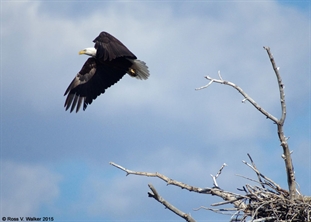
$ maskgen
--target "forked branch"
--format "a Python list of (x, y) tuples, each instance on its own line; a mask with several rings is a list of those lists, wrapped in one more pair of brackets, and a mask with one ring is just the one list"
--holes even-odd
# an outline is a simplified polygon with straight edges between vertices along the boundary
[(243, 89), (234, 83), (227, 81), (223, 80), (220, 74), (220, 71), (218, 71), (218, 73), (219, 79), (214, 79), (209, 76), (205, 76), (206, 80), (207, 79), (211, 81), (206, 85), (198, 88), (196, 88), (196, 90), (200, 90), (206, 88), (212, 84), (214, 82), (221, 84), (227, 85), (232, 87), (238, 91), (245, 98), (242, 100), (243, 104), (246, 100), (248, 101), (259, 111), (269, 119), (273, 121), (273, 122), (277, 124), (278, 120), (278, 119), (264, 109), (254, 100), (245, 92), (244, 93)]
[(296, 184), (295, 180), (294, 169), (291, 157), (291, 153), (287, 142), (288, 138), (284, 135), (283, 126), (285, 121), (286, 115), (286, 105), (285, 98), (284, 85), (282, 81), (281, 77), (279, 73), (279, 67), (277, 67), (273, 56), (271, 52), (269, 47), (264, 47), (264, 48), (267, 52), (269, 57), (276, 76), (278, 83), (279, 90), (280, 94), (280, 98), (282, 113), (281, 117), (278, 121), (277, 124), (278, 132), (278, 136), (281, 143), (281, 145), (283, 149), (283, 155), (286, 169), (288, 186), (289, 186), (290, 198), (291, 200), (295, 199), (297, 195), (296, 188)]
[[(211, 188), (207, 187), (203, 188), (193, 186), (171, 179), (164, 175), (157, 172), (156, 173), (144, 172), (135, 171), (127, 169), (111, 161), (110, 164), (123, 171), (128, 175), (132, 174), (135, 175), (150, 177), (156, 177), (161, 179), (167, 183), (167, 185), (173, 185), (181, 188), (190, 191), (202, 194), (208, 194), (217, 196), (222, 198), (225, 201), (219, 203), (215, 205), (232, 204), (235, 206), (234, 210), (242, 210), (246, 209), (247, 205), (245, 204), (243, 199), (248, 198), (242, 195), (222, 190), (218, 186), (216, 180), (221, 173), (223, 169), (226, 165), (224, 163), (222, 166), (216, 175), (217, 176), (212, 176), (215, 187)], [(152, 197), (156, 199), (164, 205), (175, 213), (183, 218), (188, 221), (188, 220), (193, 219), (189, 215), (184, 213), (173, 206), (167, 207), (165, 204), (169, 202), (163, 202), (161, 198), (157, 199), (156, 197), (159, 197), (159, 195), (152, 186), (148, 185), (154, 194), (148, 193), (149, 197)]]
[[(178, 181), (173, 180), (164, 175), (157, 173), (141, 172), (129, 170), (117, 164), (110, 162), (110, 164), (124, 171), (128, 175), (130, 174), (151, 177), (157, 177), (167, 182), (167, 185), (174, 185), (184, 189), (198, 193), (211, 195), (221, 197), (224, 201), (212, 204), (213, 207), (228, 204), (233, 204), (235, 208), (225, 208), (219, 209), (213, 208), (209, 208), (202, 206), (194, 210), (204, 209), (223, 214), (232, 214), (232, 221), (246, 222), (248, 217), (252, 217), (252, 221), (260, 221), (276, 219), (280, 221), (311, 221), (311, 197), (302, 197), (294, 201), (288, 200), (289, 192), (283, 189), (271, 179), (264, 175), (256, 168), (252, 158), (248, 155), (251, 161), (251, 165), (245, 161), (242, 161), (253, 170), (258, 175), (258, 181), (251, 179), (245, 178), (260, 185), (258, 186), (254, 186), (247, 184), (241, 189), (237, 189), (245, 193), (244, 195), (238, 194), (223, 190), (218, 187), (208, 188), (201, 188), (188, 185)], [(157, 190), (150, 184), (148, 185), (152, 192), (148, 192), (148, 196), (153, 198), (170, 210), (187, 221), (195, 222), (194, 218), (180, 210), (160, 196)], [(214, 185), (217, 184), (216, 180), (224, 168), (225, 164), (223, 164), (216, 176), (212, 176)]]
[[(233, 204), (235, 208), (229, 208), (217, 209), (201, 207), (196, 210), (205, 209), (220, 213), (228, 213), (233, 214), (231, 220), (245, 222), (248, 217), (251, 217), (251, 221), (257, 222), (264, 221), (311, 221), (311, 198), (297, 194), (295, 179), (291, 157), (291, 153), (288, 146), (287, 139), (284, 134), (283, 127), (286, 116), (286, 106), (284, 88), (278, 68), (268, 46), (264, 48), (267, 52), (277, 79), (280, 94), (280, 98), (282, 113), (279, 120), (264, 109), (238, 86), (231, 82), (225, 81), (218, 72), (219, 79), (214, 79), (208, 76), (204, 77), (210, 81), (207, 85), (197, 89), (197, 90), (205, 88), (209, 86), (214, 82), (231, 86), (237, 90), (244, 98), (242, 102), (248, 101), (259, 111), (269, 119), (273, 121), (277, 126), (278, 135), (283, 151), (283, 158), (285, 162), (289, 191), (283, 189), (271, 179), (262, 174), (256, 167), (250, 155), (248, 154), (251, 164), (244, 161), (242, 162), (250, 167), (256, 174), (258, 180), (247, 179), (258, 184), (258, 186), (254, 186), (247, 184), (238, 190), (246, 193), (244, 195), (222, 190), (218, 185), (217, 180), (226, 164), (223, 165), (215, 176), (211, 175), (214, 187), (210, 188), (209, 187), (203, 188), (193, 186), (171, 179), (163, 174), (146, 172), (132, 171), (112, 162), (110, 164), (123, 171), (128, 175), (130, 174), (151, 177), (157, 177), (164, 181), (169, 185), (173, 185), (196, 193), (214, 195), (222, 198), (224, 201), (216, 203), (211, 206), (219, 206), (227, 204)], [(148, 185), (152, 192), (148, 192), (148, 196), (153, 198), (170, 210), (187, 221), (192, 222), (196, 221), (188, 214), (184, 213), (161, 197), (155, 188), (150, 183)]]
[(277, 67), (273, 56), (271, 52), (269, 47), (264, 47), (268, 54), (270, 60), (277, 79), (279, 90), (280, 96), (281, 110), (281, 117), (282, 118), (278, 119), (264, 109), (253, 99), (238, 86), (234, 83), (227, 81), (223, 80), (219, 71), (218, 73), (219, 79), (214, 79), (208, 76), (204, 77), (211, 81), (206, 85), (196, 89), (197, 90), (203, 89), (208, 87), (214, 82), (227, 85), (232, 87), (236, 89), (244, 98), (242, 102), (248, 101), (259, 111), (269, 119), (273, 121), (277, 126), (277, 131), (280, 142), (283, 149), (283, 158), (285, 162), (285, 166), (287, 174), (287, 179), (290, 195), (290, 199), (293, 200), (297, 197), (295, 178), (292, 161), (291, 154), (287, 141), (288, 138), (284, 136), (283, 127), (286, 116), (286, 106), (284, 89), (284, 85), (281, 78), (279, 71), (279, 67)]

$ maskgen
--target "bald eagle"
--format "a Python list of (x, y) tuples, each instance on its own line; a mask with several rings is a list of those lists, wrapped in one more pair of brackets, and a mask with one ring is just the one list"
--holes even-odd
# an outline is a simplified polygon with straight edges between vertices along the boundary
[(65, 92), (64, 96), (67, 96), (64, 106), (68, 111), (69, 107), (71, 113), (75, 108), (77, 113), (78, 112), (83, 102), (83, 110), (87, 109), (87, 106), (108, 88), (120, 80), (126, 73), (133, 77), (143, 80), (147, 79), (150, 75), (145, 62), (138, 60), (136, 56), (125, 46), (117, 39), (113, 36), (106, 32), (101, 32), (93, 41), (95, 44), (94, 48), (86, 48), (80, 51), (79, 54), (84, 54), (90, 56), (84, 64), (79, 72), (72, 81)]

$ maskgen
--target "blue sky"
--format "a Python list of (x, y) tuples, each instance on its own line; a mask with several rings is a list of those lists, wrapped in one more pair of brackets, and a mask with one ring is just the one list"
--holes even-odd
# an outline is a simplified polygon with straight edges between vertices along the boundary
[[(132, 170), (162, 173), (174, 179), (199, 187), (209, 187), (213, 185), (209, 174), (215, 174), (224, 162), (228, 165), (218, 180), (220, 187), (234, 192), (250, 181), (239, 178), (236, 174), (256, 178), (253, 172), (242, 163), (250, 152), (260, 171), (287, 189), (282, 152), (276, 133), (276, 126), (257, 111), (248, 103), (241, 103), (242, 97), (231, 87), (215, 84), (201, 91), (193, 90), (208, 83), (203, 76), (209, 75), (216, 78), (219, 69), (223, 78), (240, 86), (263, 107), (276, 117), (280, 117), (280, 107), (276, 79), (263, 46), (269, 46), (279, 67), (285, 87), (288, 114), (284, 129), (292, 151), (297, 181), (303, 195), (311, 195), (310, 84), (310, 3), (306, 1), (201, 1), (193, 2), (153, 1), (1, 1), (1, 216), (18, 216), (53, 217), (58, 221), (156, 221), (181, 220), (147, 195), (148, 183), (152, 183), (161, 195), (173, 204), (199, 221), (228, 221), (228, 217), (205, 211), (192, 211), (201, 206), (207, 206), (221, 199), (187, 192), (165, 184), (159, 179), (129, 176), (108, 164), (112, 161)], [(93, 45), (92, 40), (102, 31), (107, 31), (119, 39), (140, 59), (148, 64), (151, 76), (147, 81), (140, 81), (126, 76), (94, 101), (84, 112), (74, 113), (65, 112), (63, 93), (83, 64), (87, 57), (78, 55), (79, 50)]]

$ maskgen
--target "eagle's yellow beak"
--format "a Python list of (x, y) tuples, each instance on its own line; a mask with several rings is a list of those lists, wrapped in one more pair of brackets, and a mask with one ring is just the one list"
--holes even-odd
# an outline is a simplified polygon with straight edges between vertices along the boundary
[(86, 50), (85, 49), (80, 51), (79, 50), (79, 55), (85, 54)]

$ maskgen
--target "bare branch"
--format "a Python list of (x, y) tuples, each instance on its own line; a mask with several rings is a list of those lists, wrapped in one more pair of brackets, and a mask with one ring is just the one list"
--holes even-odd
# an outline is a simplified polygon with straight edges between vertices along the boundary
[(243, 196), (237, 196), (239, 197), (235, 197), (237, 198), (229, 201), (225, 201), (212, 204), (210, 205), (213, 206), (218, 206), (228, 204), (230, 204), (238, 200), (241, 200), (247, 197)]
[(126, 169), (123, 167), (115, 163), (111, 162), (110, 163), (110, 164), (126, 172), (128, 176), (130, 174), (151, 177), (157, 177), (161, 179), (167, 183), (167, 185), (174, 185), (179, 187), (183, 189), (187, 189), (187, 190), (200, 193), (205, 193), (203, 192), (205, 189), (200, 188), (188, 185), (184, 183), (171, 179), (166, 176), (156, 172), (156, 173), (143, 172), (139, 172)]
[(222, 198), (223, 200), (232, 202), (235, 206), (236, 208), (240, 209), (244, 209), (246, 208), (246, 204), (241, 200), (240, 199), (241, 195), (226, 191), (222, 190), (218, 187), (211, 188), (207, 187), (208, 188), (202, 188), (191, 186), (187, 184), (171, 179), (166, 176), (159, 173), (139, 172), (129, 170), (115, 163), (111, 162), (109, 163), (127, 173), (127, 175), (131, 174), (150, 177), (157, 177), (161, 179), (167, 183), (167, 185), (174, 185), (179, 187), (183, 189), (186, 189), (193, 192), (205, 194), (209, 194), (217, 196)]
[(148, 192), (148, 196), (153, 198), (162, 204), (167, 208), (176, 214), (184, 219), (189, 222), (195, 222), (195, 221), (190, 215), (183, 212), (168, 202), (163, 198), (161, 197), (153, 186), (152, 184), (148, 184), (148, 185), (152, 192)]
[[(257, 169), (254, 162), (253, 161), (250, 155), (251, 154), (247, 154), (252, 164), (253, 168), (257, 170)], [(262, 183), (260, 175), (256, 172), (258, 179), (258, 180), (262, 185), (263, 188), (265, 188), (263, 183)]]
[(218, 177), (221, 173), (225, 166), (228, 166), (226, 165), (228, 164), (224, 163), (219, 170), (215, 177), (217, 180)]
[(281, 145), (283, 149), (283, 153), (285, 164), (287, 175), (287, 180), (289, 188), (290, 195), (290, 199), (292, 200), (296, 198), (297, 194), (296, 189), (296, 185), (294, 172), (294, 168), (292, 163), (291, 154), (287, 141), (287, 137), (284, 135), (283, 128), (286, 116), (286, 107), (285, 98), (284, 85), (282, 82), (282, 80), (279, 72), (279, 68), (276, 64), (273, 56), (271, 52), (269, 47), (264, 47), (264, 48), (267, 52), (270, 60), (277, 79), (280, 94), (280, 98), (282, 113), (280, 120), (277, 122), (278, 132), (278, 136), (281, 143)]
[(296, 185), (293, 164), (292, 165), (291, 153), (287, 141), (288, 138), (284, 135), (283, 128), (286, 116), (286, 105), (285, 100), (284, 85), (281, 78), (279, 71), (279, 67), (277, 67), (274, 59), (269, 47), (264, 47), (268, 54), (270, 60), (277, 79), (280, 95), (280, 99), (282, 112), (280, 120), (272, 115), (255, 102), (249, 95), (244, 92), (242, 88), (231, 82), (223, 80), (219, 71), (218, 73), (219, 79), (214, 79), (208, 76), (204, 77), (211, 81), (206, 85), (196, 89), (197, 90), (203, 89), (208, 87), (214, 82), (230, 86), (236, 89), (244, 98), (242, 101), (243, 103), (247, 100), (259, 111), (269, 119), (273, 121), (277, 125), (278, 135), (281, 145), (283, 149), (283, 154), (287, 175), (287, 179), (290, 195), (290, 199), (295, 199), (298, 194), (296, 191)]
[(270, 187), (272, 184), (276, 190), (280, 192), (284, 192), (283, 193), (288, 195), (288, 192), (287, 191), (283, 189), (277, 184), (272, 180), (269, 178), (265, 176), (261, 173), (255, 168), (251, 165), (245, 161), (241, 161), (248, 166), (253, 170), (257, 173), (256, 174), (264, 179), (268, 182), (270, 183)]
[[(288, 200), (289, 192), (283, 189), (272, 180), (264, 175), (256, 168), (254, 163), (251, 158), (252, 164), (242, 161), (249, 167), (256, 172), (257, 176), (261, 178), (255, 181), (261, 185), (266, 185), (261, 187), (257, 186), (253, 186), (246, 184), (242, 189), (237, 189), (245, 192), (245, 195), (238, 194), (223, 190), (218, 187), (208, 188), (201, 188), (188, 185), (178, 181), (173, 180), (163, 175), (158, 173), (138, 172), (127, 169), (117, 164), (111, 162), (110, 164), (126, 172), (128, 176), (130, 174), (152, 177), (157, 177), (167, 182), (168, 185), (173, 185), (192, 191), (199, 193), (212, 195), (220, 197), (225, 201), (212, 204), (212, 206), (218, 206), (226, 204), (232, 204), (235, 206), (229, 210), (235, 211), (233, 220), (238, 221), (245, 222), (247, 217), (252, 217), (252, 221), (263, 218), (270, 218), (274, 217), (280, 220), (302, 221), (311, 220), (310, 216), (311, 212), (311, 197), (302, 197), (302, 196), (294, 201)], [(169, 203), (163, 199), (153, 187), (149, 185), (149, 186), (153, 193), (148, 193), (150, 197), (152, 197), (156, 199), (164, 205)], [(206, 209), (221, 213), (229, 212), (228, 208), (220, 209), (212, 209), (204, 207), (201, 207), (197, 209)], [(185, 220), (186, 219), (185, 214), (172, 206), (166, 207), (175, 212), (179, 212)], [(218, 177), (224, 166), (224, 164), (217, 174)], [(249, 179), (249, 180), (253, 181), (255, 180)], [(189, 221), (191, 219), (187, 217)]]
[(209, 76), (205, 76), (205, 78), (210, 80), (210, 81), (207, 85), (194, 89), (196, 90), (200, 90), (206, 88), (213, 83), (215, 79), (210, 78)]
[[(208, 76), (205, 76), (206, 80), (207, 79), (211, 81), (206, 85), (198, 88), (196, 88), (196, 90), (200, 90), (206, 88), (212, 84), (214, 82), (221, 84), (227, 85), (232, 87), (238, 91), (244, 98), (242, 101), (243, 103), (247, 100), (259, 111), (263, 114), (269, 119), (276, 123), (278, 122), (278, 119), (264, 109), (254, 100), (246, 93), (243, 90), (243, 89), (238, 86), (234, 83), (227, 81), (223, 80), (222, 78), (220, 79), (214, 79)], [(218, 73), (220, 77), (220, 70)]]
[(286, 117), (286, 107), (285, 98), (284, 85), (282, 82), (281, 76), (279, 73), (279, 67), (277, 67), (273, 56), (271, 52), (269, 47), (265, 47), (265, 46), (263, 47), (267, 52), (272, 65), (274, 72), (275, 72), (278, 84), (280, 93), (280, 99), (282, 111), (282, 116), (280, 120), (279, 119), (279, 124), (282, 125), (283, 125)]
[(218, 213), (225, 214), (230, 214), (230, 215), (233, 213), (225, 213), (228, 212), (236, 212), (237, 210), (236, 208), (232, 208), (220, 209), (209, 208), (204, 206), (200, 206), (200, 207), (192, 210), (197, 211), (203, 209), (211, 211)]
[(217, 181), (216, 180), (221, 173), (223, 169), (226, 165), (226, 163), (224, 163), (221, 167), (216, 175), (214, 177), (211, 173), (212, 180), (213, 178), (213, 183), (215, 187), (218, 187)]
[(274, 219), (276, 219), (276, 217), (266, 217), (264, 218), (252, 220), (252, 222), (256, 222), (267, 221)]

